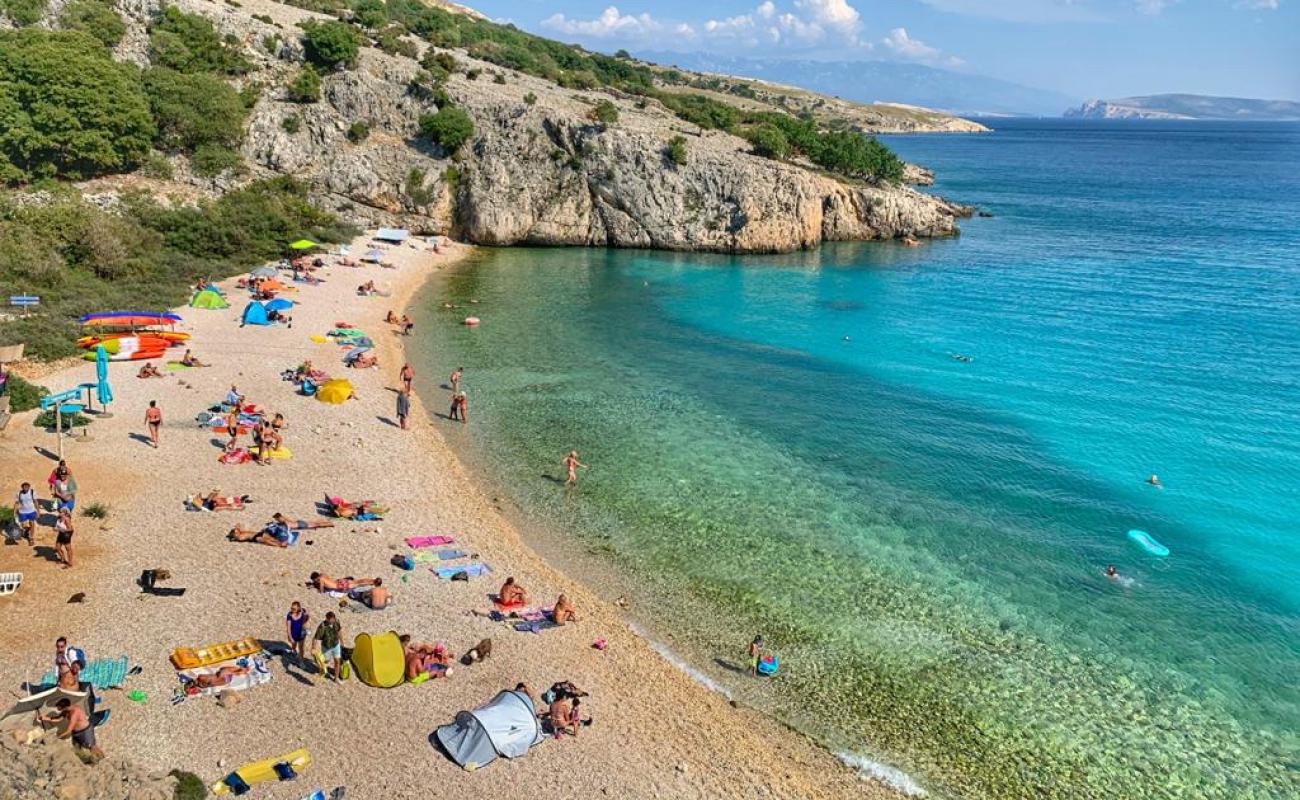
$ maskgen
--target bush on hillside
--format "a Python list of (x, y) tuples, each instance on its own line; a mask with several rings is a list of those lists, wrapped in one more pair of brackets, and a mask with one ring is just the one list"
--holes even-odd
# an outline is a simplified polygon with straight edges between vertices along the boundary
[(18, 413), (39, 407), (39, 399), (50, 393), (46, 387), (33, 384), (11, 372), (8, 376), (5, 383), (5, 395), (10, 398), (10, 412)]
[(190, 164), (194, 173), (199, 176), (212, 178), (233, 170), (239, 170), (243, 165), (243, 159), (239, 152), (231, 148), (210, 144), (204, 144), (195, 149), (190, 156)]
[(756, 155), (774, 159), (783, 159), (789, 156), (791, 149), (790, 142), (779, 128), (769, 123), (765, 123), (747, 132), (746, 137), (751, 144)]
[(134, 68), (114, 62), (100, 42), (82, 33), (26, 29), (0, 33), (0, 180), (11, 183), (51, 177), (82, 178), (126, 170), (136, 165), (147, 153), (155, 132), (146, 99), (139, 86)]
[(453, 106), (445, 106), (435, 114), (420, 116), (419, 126), (422, 133), (449, 153), (454, 153), (474, 135), (473, 122), (464, 110)]
[(679, 166), (684, 166), (687, 162), (687, 153), (686, 140), (681, 136), (674, 136), (670, 141), (665, 149), (665, 156), (672, 165)]
[(352, 123), (348, 130), (346, 135), (351, 143), (358, 144), (366, 140), (370, 134), (370, 126), (367, 122), (358, 120)]
[(168, 5), (150, 23), (150, 57), (153, 64), (185, 73), (206, 72), (229, 75), (240, 75), (248, 72), (251, 66), (239, 47), (237, 40), (220, 37), (212, 23), (203, 16), (185, 13)]
[(346, 23), (334, 20), (322, 22), (313, 20), (302, 24), (305, 35), (304, 42), (307, 57), (316, 65), (326, 70), (354, 66), (360, 50), (361, 40), (355, 29)]
[(111, 5), (103, 0), (74, 0), (63, 7), (58, 19), (60, 27), (70, 30), (77, 30), (97, 38), (107, 47), (114, 47), (120, 42), (126, 31), (125, 23)]
[(301, 103), (315, 103), (320, 99), (321, 87), (321, 76), (312, 65), (307, 64), (299, 72), (291, 82), (287, 85), (288, 97), (291, 101)]
[(166, 68), (151, 68), (144, 73), (144, 84), (157, 129), (156, 143), (160, 148), (191, 152), (204, 145), (230, 148), (242, 141), (245, 108), (238, 92), (228, 84), (212, 75), (203, 73), (185, 74)]
[(355, 0), (352, 4), (352, 18), (357, 24), (370, 29), (379, 29), (386, 25), (389, 21), (386, 4), (381, 0)]
[(616, 105), (608, 99), (601, 99), (591, 111), (591, 117), (596, 121), (606, 125), (612, 124), (617, 122), (619, 118), (619, 111)]
[(40, 20), (48, 5), (48, 0), (0, 0), (0, 9), (19, 27), (24, 27), (32, 25)]

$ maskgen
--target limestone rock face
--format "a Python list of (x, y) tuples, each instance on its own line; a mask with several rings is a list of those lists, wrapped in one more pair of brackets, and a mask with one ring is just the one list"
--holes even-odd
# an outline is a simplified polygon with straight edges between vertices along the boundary
[[(750, 154), (746, 141), (718, 131), (703, 131), (678, 119), (655, 101), (568, 88), (453, 53), (464, 68), (446, 86), (451, 101), (471, 115), (476, 133), (455, 155), (419, 135), (419, 117), (438, 111), (433, 100), (410, 84), (421, 68), (416, 60), (365, 48), (355, 68), (326, 75), (319, 103), (290, 103), (284, 87), (301, 66), (296, 24), (314, 14), (265, 0), (247, 0), (238, 8), (197, 0), (175, 0), (183, 10), (211, 17), (220, 31), (241, 40), (257, 65), (243, 80), (264, 86), (250, 114), (243, 152), (253, 178), (284, 174), (305, 182), (321, 205), (360, 225), (397, 225), (489, 245), (584, 245), (734, 252), (777, 252), (813, 247), (823, 241), (955, 235), (955, 218), (968, 210), (906, 187), (858, 185), (825, 176), (808, 165), (777, 162)], [(619, 108), (619, 121), (604, 126), (591, 119), (597, 101), (610, 100)], [(665, 155), (670, 141), (679, 135), (686, 141), (686, 163), (676, 166)], [(129, 42), (141, 41), (137, 28), (156, 0), (132, 0), (136, 19)], [(191, 179), (212, 191), (228, 188), (221, 180)], [(348, 135), (354, 123), (365, 123), (368, 136)], [(265, 43), (271, 35), (282, 41), (271, 53)], [(472, 68), (483, 71), (474, 81), (465, 73)]]

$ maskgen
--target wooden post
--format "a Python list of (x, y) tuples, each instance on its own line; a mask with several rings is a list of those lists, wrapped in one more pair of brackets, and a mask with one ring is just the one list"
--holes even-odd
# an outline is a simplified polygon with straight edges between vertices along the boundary
[(63, 445), (61, 425), (61, 402), (56, 402), (54, 408), (56, 416), (56, 428), (57, 450), (59, 459), (63, 460)]

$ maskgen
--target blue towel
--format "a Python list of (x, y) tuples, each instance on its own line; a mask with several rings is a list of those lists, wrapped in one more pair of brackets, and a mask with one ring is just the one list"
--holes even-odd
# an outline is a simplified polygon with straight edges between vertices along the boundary
[(468, 557), (469, 554), (463, 551), (452, 549), (438, 550), (435, 554), (439, 560), (451, 560)]
[(488, 565), (480, 563), (473, 563), (460, 566), (433, 568), (433, 570), (441, 579), (451, 579), (455, 574), (463, 572), (468, 574), (471, 577), (477, 577), (488, 573), (491, 571)]

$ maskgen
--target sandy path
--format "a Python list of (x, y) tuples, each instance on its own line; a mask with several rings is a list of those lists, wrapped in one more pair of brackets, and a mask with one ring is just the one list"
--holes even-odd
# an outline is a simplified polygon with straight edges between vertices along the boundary
[[(127, 654), (145, 670), (127, 685), (150, 695), (143, 706), (110, 692), (114, 718), (101, 735), (103, 745), (155, 769), (187, 768), (209, 781), (240, 763), (307, 746), (316, 762), (302, 782), (256, 790), (259, 797), (298, 798), (312, 786), (348, 785), (350, 798), (413, 798), (465, 791), (487, 796), (764, 797), (889, 796), (803, 737), (696, 685), (630, 632), (618, 612), (540, 561), (464, 472), (438, 428), (457, 424), (424, 414), (415, 398), (411, 432), (382, 421), (392, 417), (402, 341), (382, 320), (388, 308), (402, 309), (419, 285), (469, 249), (454, 245), (443, 256), (412, 248), (393, 248), (394, 269), (331, 267), (326, 284), (295, 293), (294, 327), (239, 328), (244, 295), (226, 283), (233, 307), (223, 311), (182, 310), (196, 355), (216, 365), (161, 379), (139, 380), (131, 363), (112, 365), (115, 416), (92, 424), (93, 441), (65, 446), (80, 487), (80, 504), (103, 499), (113, 507), (109, 531), (79, 516), (77, 568), (63, 571), (20, 545), (0, 548), (0, 571), (21, 570), (28, 576), (20, 595), (0, 599), (0, 674), (11, 689), (45, 665), (53, 636), (63, 632), (94, 655)], [(485, 636), (494, 640), (493, 658), (442, 681), (381, 691), (353, 680), (338, 686), (276, 663), (273, 683), (241, 693), (241, 702), (229, 710), (203, 698), (169, 705), (176, 680), (166, 658), (172, 647), (252, 636), (281, 641), (288, 602), (300, 599), (317, 622), (335, 602), (302, 586), (312, 569), (336, 575), (381, 576), (393, 587), (395, 606), (382, 612), (340, 612), (346, 644), (359, 632), (396, 629), (426, 641), (445, 640), (458, 655)], [(546, 741), (524, 758), (467, 774), (432, 749), (428, 737), (436, 726), (522, 679), (538, 690), (567, 678), (592, 693), (585, 706), (597, 721), (576, 740)], [(259, 405), (287, 416), (286, 443), (295, 457), (268, 466), (219, 464), (213, 438), (192, 422), (194, 415), (222, 397), (232, 383)], [(284, 550), (225, 541), (224, 532), (236, 522), (261, 526), (274, 511), (308, 518), (325, 492), (376, 499), (394, 506), (378, 533), (352, 532), (352, 524), (306, 533), (307, 544)], [(582, 623), (532, 636), (471, 614), (509, 573), (548, 605), (562, 589), (578, 602)], [(441, 582), (422, 565), (407, 577), (388, 563), (406, 535), (446, 533), (494, 567), (495, 576), (463, 583)], [(0, 444), (0, 490), (8, 495), (27, 479), (42, 490), (51, 463), (34, 448), (53, 444), (25, 415), (14, 420)], [(305, 359), (355, 384), (360, 398), (336, 407), (296, 395), (279, 374)], [(343, 369), (338, 347), (310, 342), (340, 319), (367, 330), (379, 347), (380, 369)], [(196, 513), (182, 509), (184, 495), (216, 488), (256, 498), (249, 513)], [(165, 567), (187, 593), (178, 599), (141, 595), (132, 580), (148, 567)], [(149, 399), (157, 399), (166, 417), (159, 451), (135, 439)], [(49, 376), (45, 383), (58, 390), (94, 377), (87, 363)], [(370, 278), (393, 289), (393, 298), (358, 298), (354, 287)], [(417, 371), (416, 384), (444, 381), (444, 368), (436, 376)], [(84, 605), (64, 604), (78, 590), (90, 596)], [(589, 646), (603, 636), (611, 645), (602, 654)], [(54, 534), (46, 527), (38, 543), (51, 546)]]

